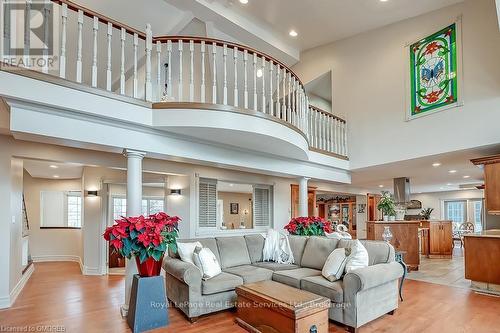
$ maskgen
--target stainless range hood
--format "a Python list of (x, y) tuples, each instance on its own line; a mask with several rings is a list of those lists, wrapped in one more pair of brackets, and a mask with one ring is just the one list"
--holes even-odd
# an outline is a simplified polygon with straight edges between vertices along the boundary
[(394, 178), (394, 195), (395, 203), (399, 205), (405, 205), (409, 203), (410, 201), (410, 179), (406, 177), (403, 177), (399, 178)]

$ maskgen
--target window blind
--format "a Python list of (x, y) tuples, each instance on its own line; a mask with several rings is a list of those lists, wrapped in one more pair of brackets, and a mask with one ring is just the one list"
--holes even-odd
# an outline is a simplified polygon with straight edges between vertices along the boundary
[(199, 227), (204, 228), (209, 228), (207, 227), (215, 228), (217, 220), (217, 181), (213, 179), (200, 178), (199, 183)]
[(270, 188), (264, 188), (254, 187), (254, 221), (255, 227), (265, 227), (270, 226)]

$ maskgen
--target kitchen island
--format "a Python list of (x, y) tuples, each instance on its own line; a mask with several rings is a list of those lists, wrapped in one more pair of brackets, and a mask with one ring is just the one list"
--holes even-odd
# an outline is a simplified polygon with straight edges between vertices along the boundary
[(407, 265), (410, 270), (418, 270), (420, 263), (420, 254), (426, 255), (430, 258), (451, 258), (453, 246), (452, 233), (452, 221), (425, 220), (419, 220), (415, 221), (367, 221), (367, 240), (383, 240), (382, 234), (383, 234), (385, 227), (389, 227), (393, 237), (390, 242), (395, 247), (396, 251), (404, 252), (404, 259)]
[(465, 278), (470, 279), (473, 288), (495, 293), (500, 295), (500, 230), (487, 230), (481, 232), (464, 235), (465, 261)]

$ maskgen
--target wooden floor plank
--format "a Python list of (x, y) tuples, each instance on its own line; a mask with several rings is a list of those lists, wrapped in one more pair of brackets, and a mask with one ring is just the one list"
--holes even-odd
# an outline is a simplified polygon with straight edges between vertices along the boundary
[[(82, 276), (78, 264), (57, 262), (55, 263), (36, 263), (34, 272), (12, 308), (0, 311), (0, 327), (6, 328), (11, 327), (54, 325), (64, 327), (66, 332), (103, 332), (107, 333), (130, 332), (125, 320), (121, 318), (119, 311), (124, 295), (124, 281), (122, 276)], [(360, 328), (360, 333), (377, 332), (434, 332), (438, 333), (457, 332), (500, 332), (500, 298), (477, 294), (469, 290), (417, 281), (406, 280), (404, 290), (404, 300), (394, 316), (386, 315)], [(234, 311), (226, 311), (202, 317), (192, 325), (178, 310), (170, 308), (170, 326), (153, 332), (197, 332), (220, 333), (246, 332), (236, 324)], [(345, 328), (330, 323), (329, 332), (345, 332)]]

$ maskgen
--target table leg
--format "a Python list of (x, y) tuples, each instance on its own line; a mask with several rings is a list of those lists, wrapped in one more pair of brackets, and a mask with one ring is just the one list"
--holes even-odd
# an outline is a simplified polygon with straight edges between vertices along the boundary
[(403, 284), (407, 274), (407, 265), (406, 265), (403, 260), (399, 261), (399, 262), (403, 268), (404, 272), (403, 271), (403, 276), (402, 276), (399, 288), (399, 296), (401, 301), (403, 301), (402, 292), (402, 290)]

